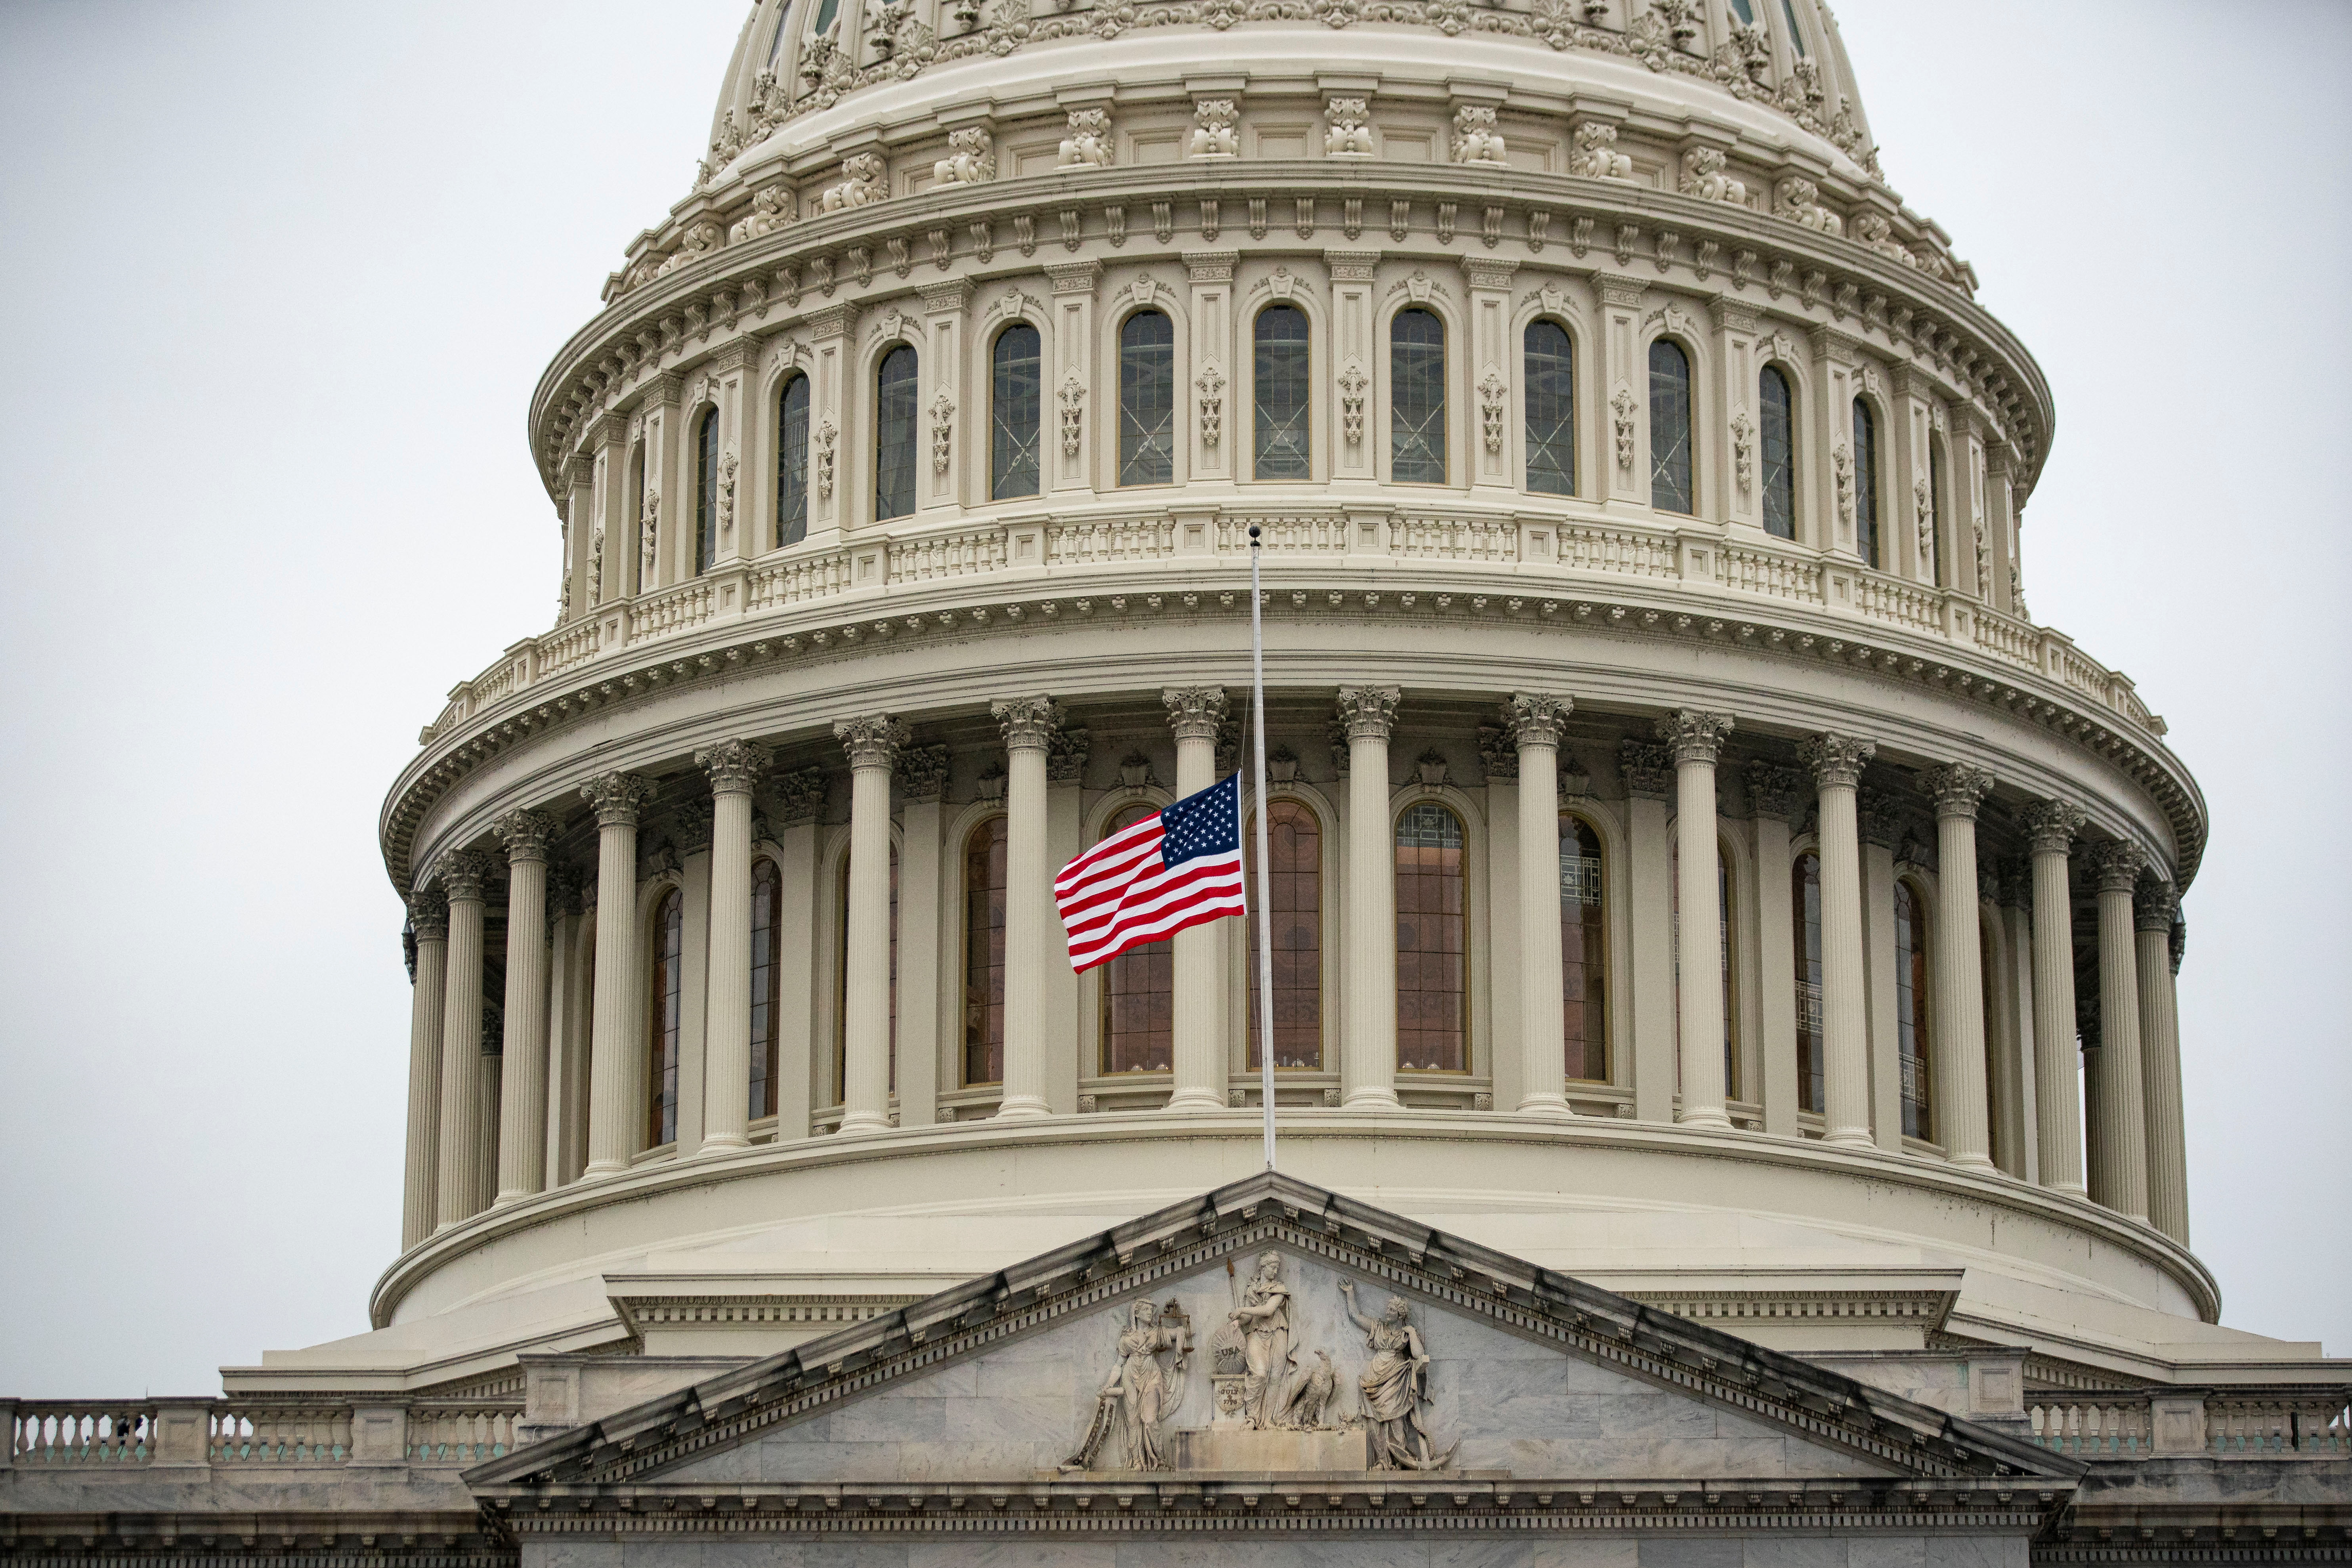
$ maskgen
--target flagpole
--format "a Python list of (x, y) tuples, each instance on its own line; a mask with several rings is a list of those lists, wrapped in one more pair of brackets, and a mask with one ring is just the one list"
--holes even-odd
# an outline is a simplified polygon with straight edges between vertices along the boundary
[(1262, 527), (1255, 521), (1249, 527), (1251, 571), (1251, 621), (1253, 671), (1253, 716), (1257, 882), (1255, 896), (1259, 941), (1258, 979), (1260, 1024), (1261, 1093), (1263, 1110), (1265, 1168), (1270, 1173), (1276, 1169), (1275, 1068), (1273, 1061), (1272, 931), (1270, 900), (1267, 896), (1270, 870), (1263, 642), (1260, 581)]

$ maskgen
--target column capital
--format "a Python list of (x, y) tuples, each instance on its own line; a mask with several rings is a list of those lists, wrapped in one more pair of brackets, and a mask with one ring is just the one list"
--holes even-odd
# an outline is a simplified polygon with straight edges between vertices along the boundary
[(847, 754), (854, 770), (878, 768), (887, 770), (894, 764), (899, 750), (909, 739), (908, 728), (890, 715), (881, 714), (837, 721), (834, 731)]
[(408, 920), (418, 942), (446, 940), (447, 932), (447, 907), (446, 896), (436, 889), (421, 889), (409, 896), (406, 901)]
[(604, 774), (581, 786), (581, 796), (594, 808), (599, 826), (635, 826), (642, 810), (656, 792), (652, 782), (634, 774), (615, 772)]
[(582, 894), (589, 882), (578, 869), (565, 863), (554, 862), (549, 865), (545, 894), (545, 915), (550, 925), (577, 910)]
[(2150, 872), (2143, 872), (2135, 888), (2135, 928), (2141, 931), (2161, 931), (2169, 934), (2178, 917), (2179, 898), (2174, 884)]
[(551, 813), (528, 809), (516, 809), (502, 816), (493, 825), (493, 830), (505, 845), (509, 862), (544, 861), (557, 825)]
[(827, 782), (823, 768), (812, 765), (773, 775), (770, 785), (772, 797), (777, 806), (777, 822), (782, 826), (802, 826), (816, 822), (822, 817), (827, 798)]
[(950, 750), (943, 744), (908, 745), (899, 752), (897, 763), (898, 784), (903, 796), (909, 801), (936, 802), (943, 797), (950, 763)]
[(1664, 799), (1674, 795), (1675, 785), (1671, 751), (1665, 745), (1627, 739), (1620, 743), (1619, 766), (1629, 794), (1633, 796)]
[(1502, 710), (1505, 723), (1516, 746), (1532, 745), (1558, 747), (1574, 704), (1570, 697), (1520, 692), (1514, 693)]
[(1054, 731), (1058, 727), (1061, 716), (1059, 707), (1049, 695), (1039, 694), (992, 701), (989, 711), (999, 722), (1008, 751), (1050, 751)]
[(1399, 688), (1365, 686), (1339, 688), (1337, 700), (1339, 718), (1350, 742), (1359, 739), (1387, 740), (1392, 730), (1401, 696)]
[(1049, 784), (1080, 784), (1090, 755), (1091, 731), (1084, 727), (1071, 725), (1065, 721), (1057, 724), (1048, 742), (1047, 778)]
[(713, 842), (715, 814), (713, 802), (690, 800), (677, 805), (671, 814), (670, 829), (673, 847), (678, 856), (683, 857), (709, 849)]
[(1162, 699), (1176, 740), (1215, 741), (1229, 711), (1229, 699), (1223, 688), (1215, 686), (1163, 689)]
[(1897, 847), (1902, 837), (1902, 821), (1896, 801), (1885, 791), (1874, 788), (1858, 788), (1856, 798), (1857, 827), (1861, 841), (1881, 847), (1894, 849)]
[(767, 770), (772, 758), (768, 748), (758, 742), (732, 738), (697, 751), (694, 761), (708, 774), (714, 795), (724, 794), (751, 794), (759, 776)]
[(1519, 763), (1512, 731), (1512, 712), (1507, 704), (1503, 710), (1504, 722), (1500, 725), (1482, 725), (1477, 728), (1476, 738), (1485, 778), (1489, 783), (1515, 781), (1519, 775)]
[(2030, 858), (2021, 857), (2009, 857), (1998, 862), (1999, 884), (1998, 901), (2002, 907), (2024, 910), (2031, 908), (2032, 900), (2032, 877)]
[(1802, 792), (1803, 775), (1798, 769), (1760, 760), (1751, 761), (1746, 771), (1746, 784), (1750, 807), (1756, 816), (1775, 817), (1793, 823), (1801, 816), (1804, 806)]
[(2122, 893), (2127, 896), (2133, 893), (2147, 862), (2146, 853), (2137, 845), (2126, 840), (2110, 840), (2092, 847), (2087, 856), (2087, 867), (2101, 893)]
[(1656, 722), (1655, 731), (1660, 741), (1667, 744), (1677, 766), (1686, 763), (1715, 764), (1724, 738), (1734, 730), (1735, 721), (1730, 714), (1685, 709), (1671, 710)]
[(1968, 763), (1951, 763), (1931, 768), (1921, 774), (1920, 783), (1934, 799), (1937, 819), (1955, 817), (1974, 820), (1982, 799), (1995, 783), (1990, 773)]
[(2072, 840), (2087, 820), (2087, 811), (2071, 802), (2058, 799), (2046, 799), (2028, 807), (2022, 817), (2033, 854), (2069, 854)]
[(493, 862), (488, 855), (477, 850), (460, 849), (445, 853), (435, 865), (432, 875), (450, 901), (480, 901), (493, 869)]
[(1801, 763), (1811, 772), (1817, 790), (1836, 787), (1853, 788), (1858, 784), (1863, 767), (1875, 755), (1874, 742), (1826, 731), (1808, 738), (1798, 746)]

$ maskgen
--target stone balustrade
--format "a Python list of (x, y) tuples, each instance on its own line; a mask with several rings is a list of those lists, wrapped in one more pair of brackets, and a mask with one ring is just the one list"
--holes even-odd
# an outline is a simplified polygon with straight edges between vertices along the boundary
[(2273, 1458), (2293, 1457), (2335, 1459), (2352, 1455), (2352, 1390), (2275, 1389), (2187, 1389), (2158, 1387), (2123, 1391), (2030, 1393), (2025, 1403), (2033, 1442), (2053, 1450), (2086, 1458), (2125, 1458), (2205, 1454), (2219, 1458)]
[(520, 1402), (404, 1402), (395, 1397), (293, 1403), (252, 1400), (2, 1401), (10, 1431), (7, 1465), (17, 1469), (80, 1469), (151, 1467), (304, 1467), (394, 1464), (462, 1468), (504, 1455), (516, 1446), (515, 1428), (523, 1413)]

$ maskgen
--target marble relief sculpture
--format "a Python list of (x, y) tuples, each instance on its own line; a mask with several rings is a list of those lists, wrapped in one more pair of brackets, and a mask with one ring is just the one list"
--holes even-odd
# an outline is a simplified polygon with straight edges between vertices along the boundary
[[(1161, 1470), (1169, 1468), (1162, 1429), (1182, 1399), (1182, 1380), (1191, 1352), (1190, 1320), (1171, 1300), (1163, 1310), (1149, 1299), (1132, 1304), (1129, 1325), (1117, 1341), (1118, 1363), (1098, 1394), (1096, 1412), (1087, 1431), (1064, 1468), (1081, 1470), (1096, 1468), (1098, 1451), (1114, 1428), (1122, 1436), (1126, 1469)], [(1172, 1363), (1163, 1368), (1160, 1356), (1173, 1352)]]
[(1245, 1375), (1244, 1407), (1249, 1425), (1264, 1430), (1280, 1426), (1292, 1364), (1289, 1286), (1281, 1279), (1281, 1254), (1267, 1251), (1257, 1258), (1255, 1277), (1242, 1291), (1229, 1320), (1241, 1338)]
[(1402, 1298), (1391, 1296), (1378, 1319), (1367, 1317), (1358, 1309), (1353, 1280), (1343, 1280), (1339, 1287), (1348, 1301), (1348, 1316), (1366, 1335), (1372, 1357), (1359, 1380), (1363, 1418), (1370, 1428), (1372, 1467), (1379, 1469), (1436, 1470), (1447, 1467), (1457, 1444), (1437, 1453), (1421, 1419), (1420, 1407), (1427, 1402), (1427, 1372), (1431, 1360), (1418, 1330), (1411, 1324), (1409, 1305)]

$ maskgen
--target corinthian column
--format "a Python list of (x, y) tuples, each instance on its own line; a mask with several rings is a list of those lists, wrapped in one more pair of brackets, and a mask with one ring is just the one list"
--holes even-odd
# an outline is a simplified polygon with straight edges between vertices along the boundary
[(1937, 981), (1934, 993), (1936, 1079), (1945, 1110), (1944, 1143), (1952, 1164), (1990, 1170), (1990, 1134), (1975, 824), (1979, 805), (1994, 783), (1988, 772), (1960, 763), (1932, 769), (1923, 778), (1936, 803), (1938, 829), (1938, 910), (1935, 925)]
[(429, 1237), (436, 1226), (440, 1112), (441, 1040), (446, 1001), (447, 912), (446, 900), (438, 891), (425, 890), (414, 893), (408, 900), (409, 920), (417, 947), (412, 994), (412, 1029), (408, 1091), (402, 1244), (404, 1252)]
[(1722, 980), (1725, 960), (1720, 909), (1716, 765), (1723, 738), (1734, 728), (1731, 715), (1681, 710), (1672, 711), (1656, 725), (1659, 738), (1669, 745), (1675, 762), (1677, 792), (1677, 950), (1680, 955), (1681, 1122), (1729, 1131), (1725, 1043), (1727, 1037)]
[(1344, 1107), (1359, 1110), (1397, 1109), (1400, 1103), (1393, 1089), (1396, 1054), (1395, 852), (1390, 826), (1388, 742), (1401, 693), (1394, 687), (1341, 688), (1338, 703), (1349, 742), (1345, 1029), (1340, 1055)]
[(998, 1117), (1024, 1118), (1049, 1115), (1045, 1065), (1046, 963), (1051, 946), (1048, 921), (1055, 918), (1051, 905), (1046, 765), (1058, 715), (1051, 697), (1038, 695), (992, 703), (992, 713), (1000, 722), (1007, 746), (1007, 893), (1005, 934), (1004, 1076)]
[(600, 829), (591, 1054), (589, 1162), (583, 1173), (592, 1176), (625, 1171), (635, 1150), (635, 1131), (641, 1120), (631, 1094), (633, 1052), (643, 1048), (634, 1005), (636, 974), (635, 910), (636, 830), (639, 813), (654, 793), (650, 781), (618, 772), (603, 775), (582, 788), (582, 795), (594, 809)]
[(482, 1155), (488, 1107), (484, 1103), (480, 1058), (483, 1043), (483, 899), (490, 865), (486, 856), (462, 850), (445, 855), (436, 873), (449, 901), (447, 977), (442, 1030), (441, 1107), (436, 1215), (439, 1230), (459, 1224), (489, 1206), (488, 1176)]
[(898, 752), (908, 738), (906, 727), (887, 714), (837, 722), (835, 732), (849, 756), (853, 779), (845, 944), (844, 1113), (838, 1131), (845, 1135), (888, 1129), (890, 1024), (889, 824), (891, 775)]
[(1563, 1116), (1572, 1114), (1565, 1091), (1564, 998), (1563, 994), (1559, 745), (1573, 701), (1566, 697), (1517, 693), (1502, 710), (1518, 752), (1518, 918), (1521, 1046), (1521, 1111)]
[[(1172, 938), (1172, 1041), (1173, 1090), (1166, 1109), (1174, 1111), (1222, 1110), (1228, 1105), (1223, 1087), (1227, 1073), (1222, 1029), (1225, 1016), (1223, 984), (1224, 930), (1214, 923), (1179, 931)], [(1229, 708), (1226, 693), (1218, 686), (1164, 689), (1163, 699), (1177, 743), (1177, 794), (1181, 798), (1208, 788), (1215, 782), (1215, 742)]]
[(2146, 1107), (2142, 1072), (2137, 963), (2135, 950), (2133, 894), (2147, 858), (2137, 846), (2124, 840), (2099, 845), (2090, 866), (2096, 879), (2101, 1044), (2087, 1063), (2094, 1110), (2090, 1121), (2090, 1194), (2094, 1202), (2143, 1222), (2149, 1217)]
[(1822, 930), (1822, 1022), (1827, 1130), (1825, 1142), (1853, 1148), (1874, 1147), (1871, 1130), (1859, 833), (1856, 795), (1862, 768), (1875, 752), (1872, 742), (1825, 733), (1809, 739), (1800, 746), (1801, 758), (1813, 773), (1818, 795), (1817, 827)]
[(2179, 896), (2170, 883), (2149, 875), (2139, 881), (2135, 901), (2142, 1070), (2145, 1102), (2149, 1219), (2154, 1226), (2184, 1247), (2189, 1245), (2183, 1112), (2175, 980), (2171, 956), (2171, 934), (2179, 906)]
[(2077, 1036), (2068, 862), (2071, 841), (2087, 817), (2084, 810), (2069, 802), (2046, 799), (2025, 814), (2032, 852), (2033, 1010), (2038, 1173), (2042, 1186), (2076, 1194), (2084, 1193), (2081, 1107), (2075, 1040)]
[(546, 1135), (549, 1043), (547, 1025), (548, 980), (547, 849), (556, 824), (546, 814), (519, 809), (501, 817), (494, 827), (507, 847), (509, 871), (505, 996), (503, 1009), (504, 1060), (498, 1128), (498, 1202), (503, 1204), (542, 1192), (546, 1185)]
[(751, 908), (751, 903), (752, 788), (770, 763), (767, 749), (755, 742), (732, 740), (697, 752), (696, 762), (709, 777), (714, 805), (709, 951), (703, 1153), (748, 1147), (750, 1063)]

